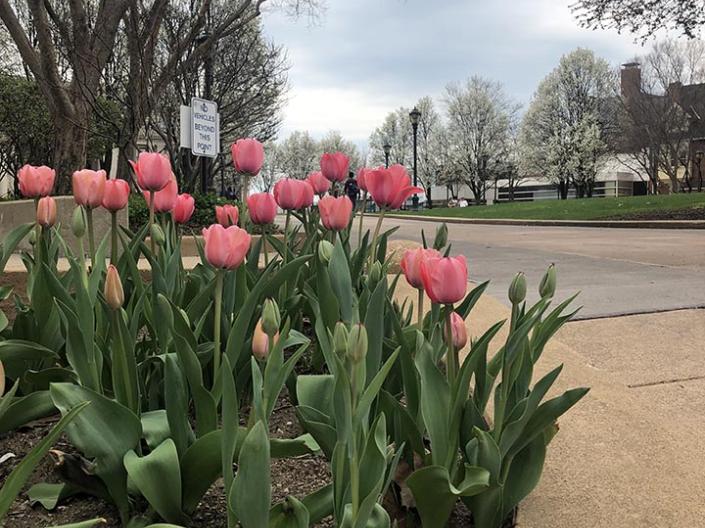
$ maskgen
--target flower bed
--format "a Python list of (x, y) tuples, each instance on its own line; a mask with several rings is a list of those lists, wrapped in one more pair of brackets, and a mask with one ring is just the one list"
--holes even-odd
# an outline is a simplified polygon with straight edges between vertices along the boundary
[[(215, 223), (204, 229), (197, 267), (186, 271), (181, 258), (184, 229), (194, 214), (194, 199), (179, 193), (166, 157), (143, 152), (133, 167), (149, 208), (147, 223), (135, 232), (116, 226), (101, 240), (95, 237), (93, 214), (102, 206), (114, 216), (127, 205), (129, 190), (100, 171), (79, 171), (74, 177), (75, 209), (70, 227), (79, 241), (79, 252), (66, 247), (57, 229), (50, 168), (22, 168), (21, 190), (36, 200), (36, 222), (17, 226), (5, 239), (0, 254), (0, 270), (23, 238), (34, 237), (33, 250), (22, 255), (28, 271), (26, 292), (15, 296), (12, 317), (0, 317), (0, 395), (0, 431), (21, 456), (11, 462), (0, 495), (0, 515), (16, 523), (72, 523), (159, 528), (180, 526), (309, 527), (470, 526), (496, 528), (510, 525), (517, 506), (539, 481), (547, 446), (557, 431), (556, 420), (585, 394), (586, 388), (546, 397), (561, 368), (535, 381), (532, 372), (549, 338), (574, 314), (567, 309), (571, 298), (552, 308), (556, 277), (551, 266), (539, 286), (540, 302), (526, 305), (526, 279), (519, 273), (508, 290), (512, 308), (506, 340), (495, 354), (489, 353), (503, 320), (469, 343), (465, 322), (488, 283), (469, 289), (466, 258), (452, 255), (444, 225), (423, 247), (406, 249), (398, 263), (403, 275), (387, 275), (396, 263), (386, 250), (394, 229), (384, 231), (384, 214), (417, 192), (402, 166), (361, 170), (357, 185), (381, 210), (373, 233), (363, 231), (346, 196), (337, 196), (349, 170), (346, 158), (339, 153), (323, 155), (320, 176), (277, 182), (274, 194), (253, 193), (241, 207), (215, 209)], [(255, 140), (241, 140), (232, 147), (235, 167), (246, 178), (257, 174), (263, 162), (263, 150)], [(267, 232), (279, 207), (286, 211), (283, 236), (251, 237), (255, 225)], [(24, 486), (51, 447), (58, 466), (50, 473), (45, 462), (29, 489)], [(399, 300), (394, 292), (402, 279), (416, 290), (416, 303)], [(35, 499), (59, 514), (29, 512), (17, 494)], [(149, 279), (139, 271), (140, 258), (150, 261)], [(71, 263), (67, 271), (57, 268), (59, 254)], [(10, 291), (1, 289), (0, 302), (10, 298)], [(314, 194), (319, 194), (319, 208), (312, 207)]]

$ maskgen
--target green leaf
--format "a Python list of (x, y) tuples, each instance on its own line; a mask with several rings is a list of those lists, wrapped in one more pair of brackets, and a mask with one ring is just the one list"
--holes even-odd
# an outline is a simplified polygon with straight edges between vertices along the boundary
[(192, 438), (192, 431), (188, 420), (189, 414), (189, 405), (187, 392), (185, 384), (184, 376), (181, 370), (178, 360), (174, 354), (167, 354), (165, 358), (165, 376), (164, 380), (166, 412), (170, 435), (174, 442), (180, 457), (184, 454)]
[(37, 391), (26, 396), (18, 398), (3, 398), (2, 402), (9, 401), (9, 406), (2, 412), (0, 412), (0, 434), (16, 429), (21, 426), (34, 420), (54, 414), (56, 412), (56, 408), (51, 398), (49, 391)]
[(175, 444), (172, 439), (168, 439), (149, 454), (140, 458), (132, 449), (124, 455), (124, 464), (131, 481), (160, 516), (170, 522), (186, 523), (190, 520), (181, 510), (181, 478), (178, 453)]
[(489, 487), (489, 472), (483, 468), (466, 465), (463, 481), (456, 487), (451, 483), (447, 468), (435, 465), (421, 468), (415, 471), (406, 481), (414, 496), (423, 526), (434, 527), (441, 527), (445, 525), (458, 498), (476, 495)]
[(332, 289), (338, 299), (342, 320), (349, 324), (352, 323), (353, 307), (353, 289), (347, 257), (340, 241), (338, 240), (334, 248), (328, 267), (328, 271)]
[(269, 528), (308, 528), (310, 523), (310, 518), (309, 513), (305, 505), (293, 496), (289, 496), (285, 498), (284, 502), (279, 504), (272, 508), (270, 515)]
[(35, 225), (33, 222), (18, 225), (7, 234), (0, 245), (0, 273), (4, 272), (7, 262), (15, 250), (17, 246), (29, 233), (33, 229)]
[(258, 421), (250, 431), (243, 443), (238, 462), (238, 470), (228, 500), (228, 504), (241, 524), (243, 528), (262, 528), (268, 525), (271, 496), (270, 453), (268, 437), (266, 427), (262, 421)]
[(161, 409), (144, 413), (140, 417), (143, 433), (143, 437), (150, 449), (154, 449), (171, 435), (166, 410)]
[(377, 285), (368, 302), (365, 317), (365, 326), (368, 336), (368, 348), (366, 359), (367, 385), (371, 382), (373, 377), (378, 370), (382, 359), (382, 355), (384, 339), (385, 313), (387, 297), (387, 282), (385, 276)]
[(82, 402), (77, 404), (69, 410), (64, 415), (51, 430), (22, 460), (9, 475), (0, 489), (0, 521), (4, 518), (14, 500), (37, 465), (46, 454), (64, 430), (86, 407), (90, 403), (86, 402)]
[(541, 478), (546, 452), (546, 443), (543, 436), (538, 436), (515, 456), (511, 463), (503, 488), (502, 513), (503, 518), (507, 517), (510, 513), (536, 486)]
[(47, 510), (51, 511), (56, 508), (59, 502), (64, 499), (74, 495), (80, 493), (80, 489), (68, 483), (51, 483), (43, 482), (34, 485), (28, 490), (27, 494), (31, 504), (38, 502)]
[[(233, 378), (232, 368), (227, 356), (223, 356), (223, 367), (221, 370), (223, 393), (222, 403), (222, 428), (223, 432), (221, 446), (222, 473), (224, 481), (224, 485), (225, 497), (229, 496), (230, 491), (234, 477), (233, 472), (233, 462), (235, 454), (238, 435), (239, 417), (239, 405), (234, 377)], [(234, 525), (231, 519), (227, 525)], [(230, 509), (227, 515), (231, 515)]]

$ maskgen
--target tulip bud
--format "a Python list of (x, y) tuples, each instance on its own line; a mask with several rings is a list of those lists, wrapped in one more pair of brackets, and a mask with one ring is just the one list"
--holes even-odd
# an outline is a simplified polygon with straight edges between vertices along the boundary
[[(173, 328), (174, 318), (171, 305), (168, 299), (161, 293), (157, 295), (158, 313), (159, 319), (164, 318), (162, 323), (167, 329)], [(184, 311), (181, 315), (184, 315), (186, 321), (189, 321), (187, 316)]]
[(330, 242), (326, 240), (322, 240), (318, 246), (318, 255), (320, 260), (325, 263), (329, 263), (333, 253), (334, 245)]
[(266, 299), (263, 306), (262, 317), (262, 327), (264, 332), (271, 337), (278, 333), (281, 322), (280, 312), (277, 303), (272, 299)]
[(368, 339), (365, 326), (361, 324), (354, 324), (349, 335), (347, 353), (352, 362), (356, 364), (364, 360), (367, 353), (368, 345)]
[(81, 206), (77, 206), (74, 210), (72, 217), (71, 227), (73, 235), (77, 238), (81, 238), (85, 235), (86, 229), (86, 223), (85, 212)]
[(348, 339), (349, 333), (346, 326), (343, 322), (338, 322), (335, 327), (334, 331), (333, 340), (334, 350), (338, 356), (342, 357), (347, 353)]
[(510, 286), (508, 295), (509, 299), (514, 306), (524, 301), (526, 297), (527, 287), (526, 279), (524, 274), (520, 271), (514, 278)]
[(120, 277), (117, 270), (114, 265), (110, 264), (108, 268), (104, 286), (104, 296), (109, 307), (114, 310), (119, 310), (124, 303), (124, 293)]
[[(258, 360), (262, 361), (266, 360), (270, 352), (269, 347), (270, 336), (267, 335), (263, 329), (263, 322), (261, 318), (256, 325), (252, 340), (252, 353)], [(278, 340), (279, 336), (278, 332), (274, 336), (270, 337), (275, 345)]]
[(448, 230), (447, 226), (444, 222), (436, 231), (435, 239), (433, 245), (433, 249), (440, 250), (446, 246), (448, 242)]
[(33, 230), (29, 232), (28, 240), (29, 244), (33, 246), (35, 245), (37, 241), (36, 232), (37, 231)]
[(540, 283), (539, 288), (539, 293), (542, 299), (545, 298), (552, 298), (555, 292), (557, 278), (556, 276), (555, 265), (551, 264), (544, 275)]
[(164, 245), (166, 238), (163, 230), (160, 225), (154, 223), (151, 227), (150, 235), (157, 245), (162, 246)]
[(0, 361), (0, 397), (4, 394), (5, 388), (5, 378), (4, 367), (2, 361)]
[(370, 290), (374, 289), (375, 286), (379, 283), (382, 278), (382, 266), (379, 261), (375, 261), (371, 267), (369, 272), (368, 279), (368, 285)]

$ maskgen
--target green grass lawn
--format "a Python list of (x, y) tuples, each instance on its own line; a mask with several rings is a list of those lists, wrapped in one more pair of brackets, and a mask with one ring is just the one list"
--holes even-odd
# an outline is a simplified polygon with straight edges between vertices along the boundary
[(497, 204), (486, 206), (473, 206), (462, 208), (436, 208), (407, 214), (418, 214), (432, 216), (475, 218), (487, 218), (553, 220), (588, 220), (611, 219), (624, 217), (645, 218), (651, 215), (655, 218), (667, 218), (667, 212), (697, 209), (705, 214), (705, 193), (669, 195), (559, 200), (543, 200), (534, 202)]

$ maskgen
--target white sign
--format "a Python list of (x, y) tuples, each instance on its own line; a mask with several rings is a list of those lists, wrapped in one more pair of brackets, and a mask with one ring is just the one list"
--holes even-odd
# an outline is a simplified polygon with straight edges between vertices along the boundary
[(191, 121), (190, 125), (191, 141), (190, 147), (194, 155), (215, 158), (219, 152), (219, 120), (218, 107), (216, 102), (193, 97), (191, 103)]

